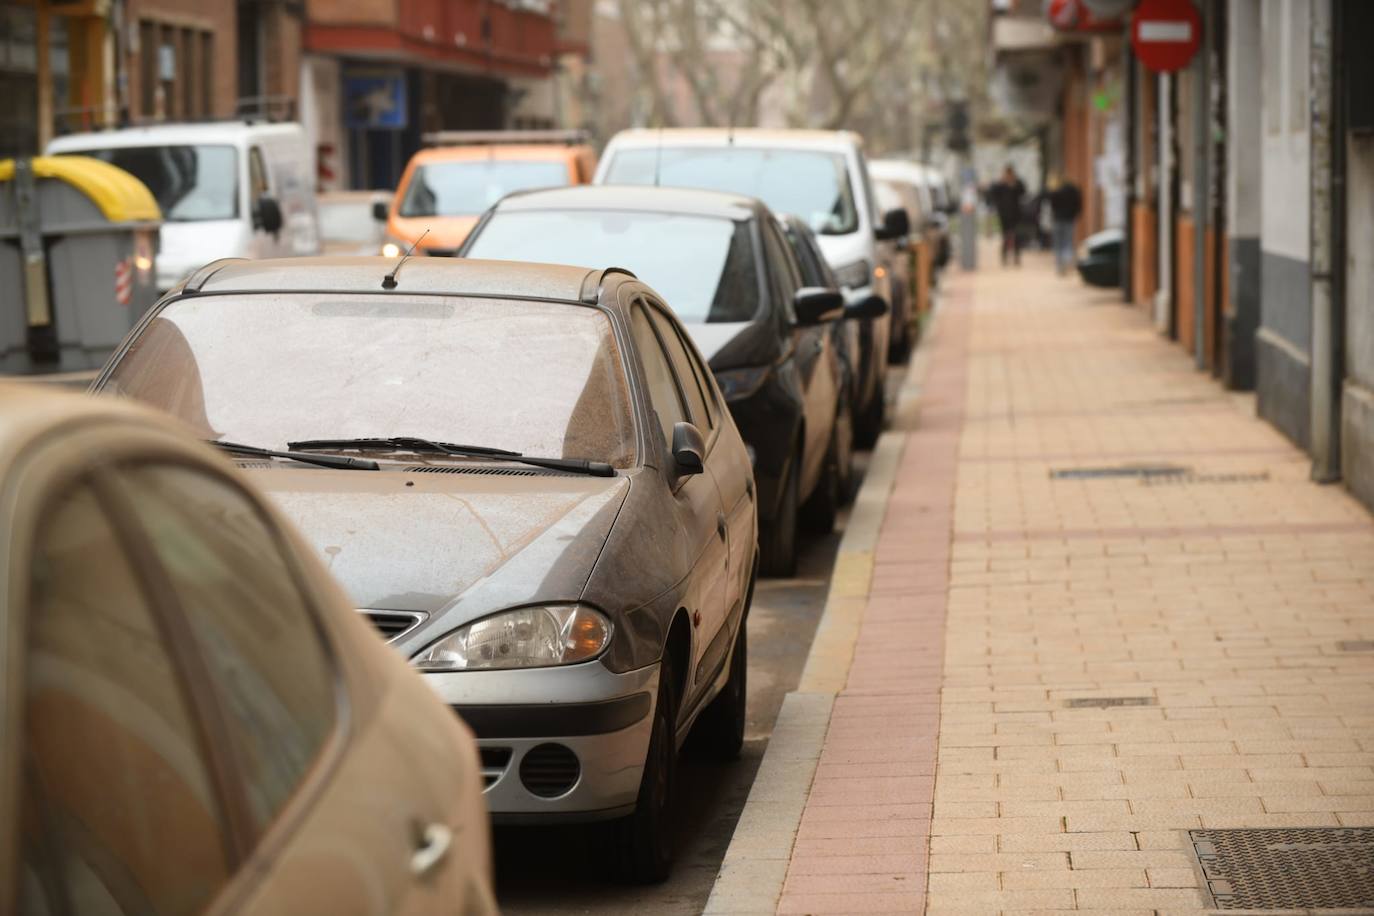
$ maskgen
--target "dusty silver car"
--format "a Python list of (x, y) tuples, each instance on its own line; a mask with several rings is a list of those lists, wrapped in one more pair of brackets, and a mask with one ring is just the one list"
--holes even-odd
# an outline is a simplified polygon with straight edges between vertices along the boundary
[(361, 609), (475, 731), (480, 743), (489, 806), (499, 821), (613, 820), (614, 863), (628, 880), (666, 877), (671, 855), (670, 805), (677, 749), (694, 725), (701, 744), (727, 758), (739, 753), (744, 725), (747, 615), (757, 561), (756, 495), (747, 451), (714, 380), (680, 324), (654, 292), (625, 271), (435, 258), (321, 259), (212, 263), (150, 311), (94, 384), (97, 390), (133, 397), (169, 411), (233, 454), (305, 533)]

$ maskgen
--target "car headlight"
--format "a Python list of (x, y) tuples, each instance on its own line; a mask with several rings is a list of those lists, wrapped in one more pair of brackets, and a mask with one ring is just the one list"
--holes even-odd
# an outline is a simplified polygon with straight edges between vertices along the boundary
[(873, 266), (869, 261), (861, 259), (835, 269), (836, 280), (842, 287), (854, 289), (867, 286), (871, 283), (873, 272)]
[(613, 626), (607, 617), (594, 609), (578, 604), (533, 606), (501, 612), (468, 624), (436, 641), (413, 658), (411, 664), (423, 671), (438, 671), (540, 667), (578, 663), (595, 658), (609, 643)]
[(763, 386), (771, 370), (770, 366), (725, 370), (715, 372), (715, 377), (722, 394), (727, 401), (744, 399), (754, 394)]

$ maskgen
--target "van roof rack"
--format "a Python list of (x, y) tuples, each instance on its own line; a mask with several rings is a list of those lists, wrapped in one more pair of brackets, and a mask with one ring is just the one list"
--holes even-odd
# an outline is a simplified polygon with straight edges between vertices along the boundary
[(483, 131), (443, 130), (423, 133), (422, 140), (426, 145), (483, 145), (506, 144), (554, 144), (575, 145), (589, 143), (587, 131), (572, 129), (568, 130), (497, 130)]

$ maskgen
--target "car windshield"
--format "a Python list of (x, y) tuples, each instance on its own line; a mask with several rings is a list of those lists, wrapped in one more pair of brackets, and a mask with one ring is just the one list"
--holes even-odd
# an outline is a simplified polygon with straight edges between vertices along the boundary
[(466, 253), (469, 257), (573, 264), (596, 269), (614, 265), (627, 268), (657, 292), (685, 323), (752, 321), (759, 311), (760, 295), (750, 225), (720, 217), (645, 212), (572, 210), (531, 212), (498, 212), (485, 222)]
[(164, 221), (183, 222), (234, 219), (238, 214), (238, 152), (232, 145), (168, 145), (131, 147), (69, 151), (74, 155), (90, 156), (112, 164), (132, 174), (148, 187), (160, 207)]
[(618, 150), (614, 155), (605, 176), (605, 184), (642, 184), (709, 189), (744, 194), (762, 199), (775, 213), (801, 217), (818, 234), (849, 234), (858, 229), (858, 216), (843, 154), (806, 150), (735, 147), (668, 147)]
[(536, 456), (582, 458), (627, 467), (633, 462), (635, 437), (622, 360), (607, 316), (592, 308), (577, 305), (457, 298), (292, 293), (203, 296), (171, 303), (144, 329), (115, 368), (105, 390), (148, 403), (181, 419), (202, 437), (282, 449), (288, 441), (322, 438), (410, 436), (503, 448)]
[(398, 211), (401, 217), (459, 216), (480, 214), (507, 194), (521, 190), (569, 185), (569, 173), (566, 165), (559, 161), (481, 159), (427, 163), (416, 168), (405, 190)]

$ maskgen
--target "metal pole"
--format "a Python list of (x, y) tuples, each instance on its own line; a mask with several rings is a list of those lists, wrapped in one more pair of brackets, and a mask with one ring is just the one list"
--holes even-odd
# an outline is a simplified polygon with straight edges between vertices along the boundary
[(1194, 227), (1193, 288), (1194, 352), (1196, 369), (1206, 369), (1207, 355), (1205, 336), (1207, 302), (1206, 265), (1206, 235), (1209, 192), (1209, 151), (1210, 105), (1209, 64), (1214, 12), (1212, 0), (1202, 0), (1203, 34), (1195, 62), (1193, 103), (1193, 140), (1194, 170), (1192, 211)]
[(1337, 278), (1341, 271), (1343, 257), (1337, 246), (1338, 218), (1344, 222), (1336, 196), (1344, 188), (1335, 184), (1340, 162), (1336, 148), (1344, 144), (1343, 134), (1336, 129), (1340, 119), (1339, 105), (1334, 105), (1335, 68), (1339, 66), (1339, 55), (1333, 53), (1333, 0), (1317, 0), (1310, 8), (1310, 250), (1312, 311), (1310, 433), (1312, 462), (1311, 477), (1318, 482), (1333, 482), (1341, 478), (1340, 444), (1343, 331), (1344, 317), (1338, 302)]
[(1124, 244), (1122, 258), (1121, 285), (1123, 302), (1130, 304), (1133, 300), (1133, 273), (1136, 268), (1135, 247), (1135, 226), (1134, 213), (1137, 200), (1136, 193), (1136, 176), (1138, 168), (1136, 141), (1139, 124), (1137, 98), (1139, 79), (1139, 66), (1128, 40), (1123, 43), (1123, 60), (1126, 73), (1125, 109), (1126, 115), (1125, 147), (1126, 151)]

